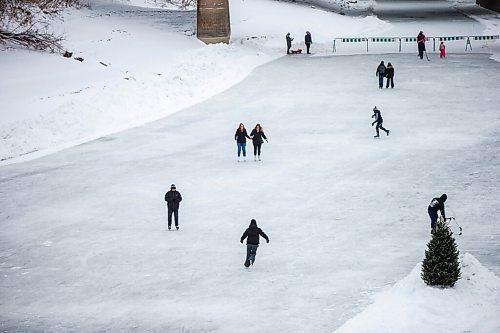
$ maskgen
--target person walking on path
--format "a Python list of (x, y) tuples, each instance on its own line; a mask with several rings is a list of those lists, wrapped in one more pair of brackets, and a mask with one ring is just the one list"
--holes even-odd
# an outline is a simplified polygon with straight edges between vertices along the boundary
[(439, 198), (433, 198), (430, 203), (428, 207), (428, 213), (431, 220), (431, 232), (435, 231), (437, 223), (438, 217), (438, 212), (439, 212), (442, 218), (446, 219), (444, 203), (447, 199), (447, 195), (446, 194), (442, 194)]
[(310, 47), (312, 43), (312, 37), (310, 32), (308, 31), (306, 31), (305, 39), (305, 43), (307, 50), (307, 54), (310, 54)]
[(424, 51), (426, 51), (425, 44), (426, 40), (426, 36), (423, 33), (423, 31), (420, 31), (417, 37), (418, 52), (420, 59), (424, 59), (423, 58)]
[(375, 106), (373, 110), (374, 114), (370, 117), (376, 119), (371, 123), (372, 127), (375, 123), (376, 125), (376, 136), (373, 137), (378, 138), (379, 136), (379, 129), (381, 129), (386, 132), (387, 136), (389, 135), (390, 131), (390, 130), (385, 129), (383, 126), (383, 118), (382, 118), (380, 110)]
[(264, 138), (268, 143), (268, 140), (260, 124), (257, 124), (250, 134), (250, 136), (252, 140), (254, 151), (254, 161), (257, 161), (257, 157), (258, 157), (258, 161), (261, 161), (260, 154), (261, 156), (261, 148)]
[(238, 163), (240, 160), (240, 156), (242, 151), (244, 160), (246, 163), (246, 138), (251, 139), (248, 135), (245, 127), (243, 123), (240, 123), (238, 128), (235, 133), (235, 139), (237, 143), (238, 152), (237, 150), (238, 158)]
[(182, 200), (182, 198), (181, 193), (176, 190), (176, 185), (172, 183), (170, 191), (168, 191), (165, 195), (165, 201), (167, 202), (168, 212), (168, 230), (171, 230), (172, 218), (172, 214), (174, 215), (175, 221), (175, 226), (178, 231), (179, 229), (178, 215), (179, 205)]
[(446, 49), (445, 45), (443, 41), (442, 40), (439, 47), (440, 53), (440, 58), (445, 58), (446, 56)]
[(391, 84), (391, 88), (394, 88), (394, 79), (393, 81), (394, 75), (394, 68), (391, 63), (392, 62), (389, 62), (386, 68), (386, 77), (387, 79), (386, 84), (386, 88), (389, 88), (389, 83)]
[(376, 70), (376, 76), (378, 76), (379, 80), (379, 88), (381, 89), (383, 88), (383, 84), (384, 78), (386, 71), (386, 67), (384, 63), (384, 61), (381, 61)]
[(249, 226), (245, 231), (241, 237), (240, 241), (242, 244), (246, 237), (247, 239), (247, 252), (246, 259), (244, 265), (246, 268), (254, 264), (256, 255), (257, 249), (259, 245), (259, 236), (263, 237), (269, 244), (269, 239), (267, 235), (258, 227), (255, 219), (252, 219)]
[(286, 35), (287, 50), (287, 54), (290, 54), (290, 50), (292, 46), (292, 44), (293, 38), (291, 37), (289, 31)]

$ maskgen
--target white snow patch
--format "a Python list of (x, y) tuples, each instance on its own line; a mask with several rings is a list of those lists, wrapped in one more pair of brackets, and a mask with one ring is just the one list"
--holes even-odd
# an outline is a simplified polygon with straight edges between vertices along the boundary
[(409, 333), (431, 332), (436, 333), (457, 332), (491, 333), (500, 331), (500, 322), (497, 317), (500, 312), (500, 279), (485, 267), (469, 253), (465, 253), (461, 258), (461, 267), (462, 277), (456, 284), (454, 288), (443, 289), (426, 286), (420, 277), (421, 269), (421, 263), (417, 264), (409, 275), (394, 285), (391, 289), (378, 295), (373, 304), (361, 313), (344, 324), (341, 328), (337, 329), (334, 333), (398, 333), (402, 332)]

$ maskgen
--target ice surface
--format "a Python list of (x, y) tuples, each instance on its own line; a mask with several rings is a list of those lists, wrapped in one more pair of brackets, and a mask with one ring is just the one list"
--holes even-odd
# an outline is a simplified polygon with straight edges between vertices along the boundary
[[(500, 274), (499, 227), (495, 217), (499, 216), (499, 94), (500, 64), (489, 59), (488, 55), (454, 54), (443, 60), (420, 61), (414, 54), (392, 54), (325, 57), (286, 57), (258, 68), (244, 81), (225, 92), (168, 118), (29, 162), (1, 167), (0, 205), (1, 301), (2, 324), (9, 329), (67, 331), (121, 330), (167, 332), (319, 332), (332, 331), (370, 304), (373, 295), (400, 280), (422, 259), (429, 236), (429, 224), (426, 208), (432, 196), (448, 193), (447, 212), (458, 220), (464, 231), (457, 239), (459, 250), (470, 252), (495, 274)], [(240, 120), (250, 128), (260, 121), (270, 140), (263, 147), (263, 162), (236, 162), (236, 146), (232, 137)], [(272, 241), (261, 245), (251, 273), (243, 268), (245, 249), (238, 240), (251, 218), (255, 218)], [(173, 181), (184, 196), (180, 211), (181, 232), (167, 232), (163, 195)], [(394, 63), (396, 89), (378, 89), (375, 69), (381, 59)], [(375, 140), (370, 115), (377, 104), (392, 135)]]

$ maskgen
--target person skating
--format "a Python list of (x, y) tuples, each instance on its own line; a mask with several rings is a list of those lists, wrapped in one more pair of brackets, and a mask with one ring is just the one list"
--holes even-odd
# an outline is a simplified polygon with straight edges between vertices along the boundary
[(384, 63), (384, 61), (381, 61), (376, 70), (376, 76), (378, 76), (379, 80), (379, 88), (382, 89), (383, 87), (383, 80), (385, 76), (386, 71), (386, 67)]
[(242, 151), (243, 155), (244, 161), (246, 161), (246, 138), (251, 139), (248, 135), (245, 127), (243, 123), (240, 123), (238, 128), (235, 133), (235, 139), (237, 143), (237, 145), (238, 163), (240, 160), (240, 156)]
[(440, 58), (445, 58), (446, 56), (446, 49), (445, 45), (443, 41), (442, 40), (439, 47), (440, 53)]
[(385, 129), (383, 126), (383, 118), (382, 118), (380, 110), (375, 106), (373, 109), (374, 114), (370, 117), (376, 119), (371, 123), (372, 127), (375, 123), (376, 125), (376, 136), (373, 137), (378, 138), (379, 136), (379, 129), (381, 129), (386, 132), (387, 136), (388, 134), (389, 136), (390, 130)]
[(386, 68), (386, 74), (385, 74), (387, 79), (386, 84), (386, 88), (389, 88), (389, 84), (390, 82), (391, 88), (394, 88), (394, 79), (393, 81), (394, 75), (394, 68), (390, 62), (389, 62)]
[(261, 154), (261, 148), (264, 138), (268, 143), (268, 140), (260, 124), (257, 124), (250, 134), (250, 136), (252, 140), (254, 151), (254, 161), (257, 161), (257, 157), (260, 162), (261, 160), (260, 156)]
[(438, 211), (444, 220), (445, 219), (446, 219), (444, 203), (447, 199), (447, 195), (446, 194), (442, 194), (439, 198), (433, 198), (430, 203), (428, 207), (428, 212), (431, 222), (431, 232), (435, 231), (437, 223), (438, 217)]
[(310, 54), (310, 47), (312, 43), (312, 37), (310, 32), (308, 31), (306, 31), (305, 39), (305, 43), (307, 50), (307, 54)]
[(176, 185), (172, 183), (170, 191), (168, 191), (165, 195), (165, 201), (167, 202), (168, 212), (168, 230), (171, 230), (172, 218), (172, 214), (174, 215), (175, 221), (175, 226), (178, 231), (179, 229), (178, 212), (179, 208), (179, 204), (182, 200), (182, 198), (181, 193), (176, 190)]
[(417, 37), (418, 52), (420, 59), (423, 59), (423, 55), (425, 50), (426, 50), (425, 46), (426, 38), (425, 34), (423, 34), (423, 31), (420, 31)]
[(286, 35), (287, 50), (287, 54), (290, 54), (290, 50), (292, 46), (292, 44), (293, 38), (291, 37), (289, 31)]
[(269, 244), (269, 239), (267, 235), (258, 227), (255, 219), (252, 219), (249, 226), (245, 231), (241, 237), (240, 241), (242, 244), (246, 237), (247, 239), (247, 252), (246, 259), (244, 265), (246, 268), (254, 264), (256, 255), (257, 249), (259, 245), (259, 237), (263, 237)]

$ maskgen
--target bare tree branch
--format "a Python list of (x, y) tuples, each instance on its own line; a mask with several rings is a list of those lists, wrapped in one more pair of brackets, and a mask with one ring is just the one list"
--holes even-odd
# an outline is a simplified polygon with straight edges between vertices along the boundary
[(57, 36), (49, 30), (50, 22), (51, 18), (59, 13), (65, 8), (71, 6), (78, 6), (80, 0), (0, 0), (0, 43), (16, 45), (23, 47), (39, 50), (46, 50), (52, 52), (63, 52), (62, 42), (65, 39), (61, 36)]

